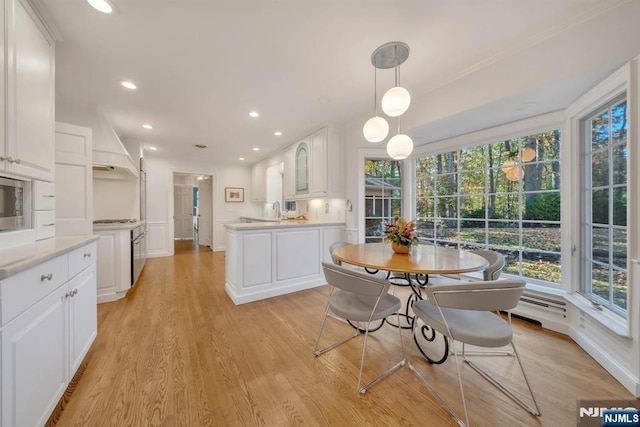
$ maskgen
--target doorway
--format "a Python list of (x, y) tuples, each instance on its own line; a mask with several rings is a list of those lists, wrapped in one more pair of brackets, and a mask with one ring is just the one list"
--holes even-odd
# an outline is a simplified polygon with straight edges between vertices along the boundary
[(174, 240), (174, 253), (180, 253), (204, 250), (211, 250), (213, 243), (213, 176), (173, 172)]

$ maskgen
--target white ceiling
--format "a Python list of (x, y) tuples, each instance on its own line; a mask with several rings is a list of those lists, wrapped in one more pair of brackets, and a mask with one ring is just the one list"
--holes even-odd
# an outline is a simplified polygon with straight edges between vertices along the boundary
[[(405, 41), (412, 50), (401, 70), (402, 83), (417, 102), (477, 71), (497, 64), (570, 28), (622, 7), (626, 7), (619, 30), (626, 25), (639, 26), (640, 8), (626, 0), (405, 0), (399, 1), (377, 0), (114, 0), (120, 13), (108, 15), (99, 13), (82, 0), (31, 0), (45, 10), (62, 40), (56, 46), (56, 92), (58, 103), (98, 107), (104, 110), (120, 138), (158, 147), (158, 155), (184, 159), (208, 159), (212, 162), (239, 164), (241, 155), (249, 164), (328, 122), (342, 124), (365, 119), (372, 113), (373, 69), (369, 58), (375, 47), (390, 41)], [(526, 111), (516, 108), (545, 92), (536, 90), (486, 105), (493, 112), (485, 119), (479, 105), (472, 108), (477, 127), (527, 114), (565, 104), (612, 68), (640, 51), (639, 36), (630, 41), (627, 33), (619, 42), (628, 44), (608, 66), (585, 72), (583, 64), (580, 79), (564, 76), (564, 84), (547, 85), (547, 93), (555, 94), (553, 103), (535, 100), (534, 108)], [(452, 117), (424, 126), (413, 118), (414, 131), (418, 144), (452, 132)], [(393, 73), (378, 71), (379, 93), (392, 85)], [(135, 82), (139, 88), (133, 92), (119, 86), (124, 79)], [(253, 109), (262, 115), (254, 120), (247, 115)], [(150, 122), (155, 128), (149, 131), (140, 126)], [(207, 151), (194, 148), (194, 144), (208, 145)], [(284, 132), (281, 137), (272, 136), (275, 129)]]

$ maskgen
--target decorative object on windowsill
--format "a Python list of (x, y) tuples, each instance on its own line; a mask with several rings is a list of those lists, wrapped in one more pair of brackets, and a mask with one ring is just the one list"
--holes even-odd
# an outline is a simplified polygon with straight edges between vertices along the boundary
[[(377, 104), (377, 69), (385, 69), (394, 68), (395, 74), (395, 86), (385, 93), (381, 101), (381, 108), (388, 117), (398, 117), (405, 113), (410, 105), (411, 99), (409, 92), (404, 88), (400, 86), (400, 77), (399, 66), (407, 60), (409, 53), (409, 48), (407, 44), (400, 42), (390, 42), (379, 47), (371, 54), (371, 61), (374, 67), (374, 116), (367, 121), (363, 128), (363, 134), (366, 140), (373, 143), (381, 142), (388, 136), (389, 126), (386, 120), (378, 115)], [(400, 119), (398, 119), (397, 134), (387, 142), (387, 151), (389, 156), (396, 160), (400, 160), (409, 156), (413, 150), (413, 141), (409, 136), (400, 133)]]
[(395, 216), (391, 222), (386, 222), (384, 225), (385, 228), (384, 233), (387, 240), (391, 241), (391, 245), (394, 252), (402, 254), (408, 254), (413, 244), (418, 244), (419, 240), (417, 234), (415, 221), (407, 221), (404, 217)]

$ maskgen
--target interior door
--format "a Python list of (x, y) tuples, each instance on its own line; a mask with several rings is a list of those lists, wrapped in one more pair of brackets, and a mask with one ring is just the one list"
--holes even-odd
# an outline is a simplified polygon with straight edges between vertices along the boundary
[(213, 217), (212, 194), (213, 190), (212, 187), (212, 177), (209, 176), (208, 179), (198, 181), (199, 192), (198, 209), (200, 217), (198, 234), (199, 236), (199, 245), (212, 247), (213, 243)]
[(174, 239), (193, 239), (193, 191), (191, 186), (174, 186)]

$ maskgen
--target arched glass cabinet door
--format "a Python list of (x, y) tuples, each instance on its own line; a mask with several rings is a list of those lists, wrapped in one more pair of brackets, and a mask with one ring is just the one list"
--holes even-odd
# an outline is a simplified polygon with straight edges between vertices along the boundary
[(308, 165), (309, 153), (307, 144), (303, 142), (299, 144), (298, 149), (297, 147), (295, 158), (296, 194), (304, 194), (308, 193), (309, 187), (309, 178)]

